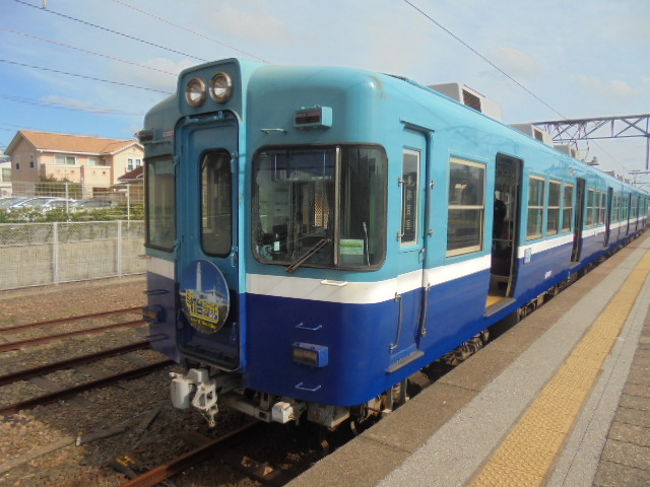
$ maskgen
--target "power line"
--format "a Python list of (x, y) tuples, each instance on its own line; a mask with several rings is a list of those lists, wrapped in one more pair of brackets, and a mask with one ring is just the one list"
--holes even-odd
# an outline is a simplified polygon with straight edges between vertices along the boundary
[(563, 118), (568, 118), (544, 100), (537, 95), (516, 79), (501, 68), (480, 52), (474, 48), (453, 32), (441, 24), (428, 14), (412, 3), (408, 0), (402, 0), (407, 4), (417, 11), (442, 30), (448, 34), (465, 47), (483, 60), (503, 75), (509, 79), (549, 109)]
[(155, 92), (169, 95), (174, 93), (153, 88), (140, 86), (113, 80), (106, 79), (69, 72), (51, 68), (13, 61), (12, 60), (0, 59), (0, 62), (44, 71), (57, 73), (89, 80), (96, 81), (132, 88)]
[(113, 115), (136, 116), (142, 116), (143, 113), (126, 112), (109, 108), (91, 107), (76, 107), (62, 103), (48, 102), (41, 100), (0, 93), (0, 99), (4, 99), (13, 102), (39, 106), (75, 111), (79, 111), (87, 113), (102, 115)]
[(149, 41), (139, 38), (129, 34), (123, 33), (107, 27), (92, 23), (88, 21), (81, 19), (59, 12), (53, 10), (49, 8), (44, 9), (40, 7), (27, 2), (23, 0), (13, 0), (22, 5), (31, 7), (42, 12), (46, 12), (98, 29), (132, 40), (151, 46), (203, 62), (207, 62), (208, 60), (180, 51)]
[(233, 46), (227, 43), (182, 25), (176, 23), (168, 19), (130, 4), (121, 0), (111, 0), (114, 2), (133, 10), (153, 18), (157, 20), (195, 35), (202, 38), (216, 43), (222, 46), (264, 62), (269, 62), (263, 58), (251, 53)]
[[(432, 23), (449, 35), (462, 45), (518, 86), (535, 99), (555, 113), (563, 119), (570, 118), (559, 111), (501, 68), (486, 56), (473, 47), (459, 36), (444, 26), (409, 0), (403, 0), (403, 2), (410, 6), (426, 18)], [(614, 161), (627, 171), (628, 168), (599, 144), (594, 143)]]
[(32, 34), (15, 30), (4, 26), (0, 26), (0, 30), (49, 43), (55, 45), (98, 56), (104, 58), (150, 70), (176, 77), (178, 73), (174, 73), (150, 66), (104, 54), (50, 39)]

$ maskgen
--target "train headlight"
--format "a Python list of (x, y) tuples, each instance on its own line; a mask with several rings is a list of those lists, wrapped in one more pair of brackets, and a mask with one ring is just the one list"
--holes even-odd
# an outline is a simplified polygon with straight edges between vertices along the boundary
[(225, 103), (230, 99), (233, 89), (232, 80), (229, 74), (225, 72), (218, 72), (212, 77), (209, 89), (210, 96), (216, 103)]
[(201, 106), (205, 102), (206, 98), (206, 83), (200, 78), (193, 78), (186, 84), (185, 94), (185, 98), (187, 103), (192, 107), (196, 108)]

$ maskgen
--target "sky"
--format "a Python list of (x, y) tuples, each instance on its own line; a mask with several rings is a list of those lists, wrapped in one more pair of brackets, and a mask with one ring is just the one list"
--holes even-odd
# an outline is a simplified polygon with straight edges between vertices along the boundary
[[(650, 113), (650, 0), (591, 0), (586, 2), (501, 0), (184, 0), (0, 0), (0, 151), (7, 147), (17, 130), (26, 129), (115, 138), (131, 138), (141, 127), (145, 112), (176, 89), (176, 75), (186, 67), (223, 58), (239, 57), (286, 65), (346, 66), (405, 76), (424, 84), (462, 82), (499, 104), (506, 124)], [(584, 143), (580, 148), (590, 157), (597, 156), (601, 169), (624, 174), (645, 168), (645, 138)], [(518, 82), (519, 86), (487, 62), (485, 58)], [(432, 22), (407, 2), (412, 3), (437, 23)]]

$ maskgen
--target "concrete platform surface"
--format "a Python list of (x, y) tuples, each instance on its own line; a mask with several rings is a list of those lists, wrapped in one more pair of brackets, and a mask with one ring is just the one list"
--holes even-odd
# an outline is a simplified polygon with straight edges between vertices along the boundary
[[(650, 248), (650, 237), (645, 235), (630, 244), (472, 357), (450, 371), (396, 411), (318, 463), (288, 485), (292, 487), (449, 486), (473, 485), (628, 486), (650, 486), (650, 284), (647, 271), (637, 269)], [(534, 430), (524, 435), (530, 443), (517, 446), (517, 455), (527, 448), (551, 456), (550, 469), (541, 471), (534, 462), (525, 468), (503, 469), (503, 459), (494, 463), (493, 456), (512, 435), (540, 394), (563, 367), (578, 345), (589, 351), (590, 343), (585, 343), (598, 320), (607, 322), (623, 312), (611, 307), (612, 297), (621, 295), (632, 304), (626, 319), (621, 318), (622, 328), (612, 336), (613, 346), (608, 346), (602, 363), (595, 363), (594, 382), (585, 393), (586, 400), (580, 402), (576, 420), (559, 416), (549, 422), (549, 428), (563, 431), (556, 455)], [(637, 273), (638, 295), (625, 297), (634, 269)], [(577, 378), (576, 390), (583, 386)]]

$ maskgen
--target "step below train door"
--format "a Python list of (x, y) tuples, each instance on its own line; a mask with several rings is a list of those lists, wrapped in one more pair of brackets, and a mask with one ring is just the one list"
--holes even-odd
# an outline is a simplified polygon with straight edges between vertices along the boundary
[(517, 270), (517, 256), (521, 199), (521, 182), (523, 161), (499, 153), (496, 158), (494, 200), (490, 281), (486, 308), (490, 311), (496, 311), (510, 302), (514, 295)]
[(401, 167), (400, 176), (396, 182), (391, 184), (397, 184), (401, 198), (401, 219), (400, 230), (397, 236), (399, 247), (397, 271), (397, 288), (395, 296), (396, 320), (393, 340), (390, 346), (390, 363), (388, 373), (394, 372), (414, 361), (424, 354), (418, 348), (418, 341), (424, 327), (426, 290), (423, 284), (427, 237), (427, 232), (425, 228), (427, 184), (427, 136), (423, 132), (405, 127), (402, 136), (403, 144), (401, 156)]
[(231, 112), (222, 112), (215, 116), (191, 119), (179, 129), (177, 140), (181, 145), (178, 166), (178, 220), (180, 233), (178, 258), (179, 296), (182, 312), (179, 316), (178, 344), (183, 354), (225, 370), (234, 370), (239, 367), (241, 327), (238, 308), (240, 278), (238, 252), (238, 178), (237, 171), (238, 149), (238, 122)]

